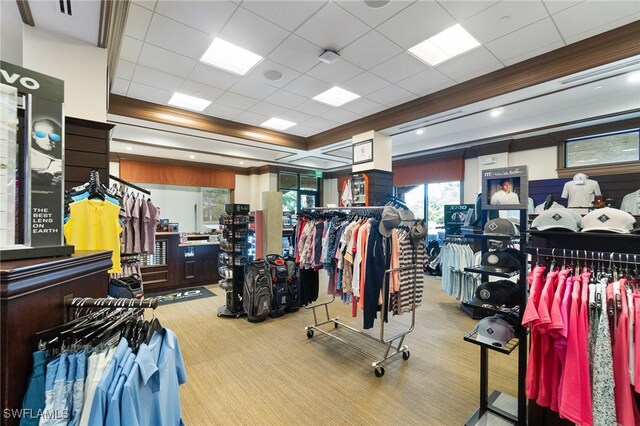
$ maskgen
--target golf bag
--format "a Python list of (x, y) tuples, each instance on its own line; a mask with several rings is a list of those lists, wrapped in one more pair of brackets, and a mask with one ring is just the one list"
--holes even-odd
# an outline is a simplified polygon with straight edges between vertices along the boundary
[(243, 297), (243, 307), (247, 315), (248, 322), (260, 322), (266, 319), (267, 315), (271, 312), (272, 300), (272, 280), (268, 263), (262, 259), (258, 259), (248, 264), (247, 271), (245, 275)]
[(271, 313), (269, 315), (272, 317), (277, 317), (283, 315), (289, 303), (289, 294), (287, 286), (287, 280), (288, 274), (286, 262), (282, 256), (275, 254), (269, 254), (266, 257), (270, 269), (272, 281), (273, 296)]

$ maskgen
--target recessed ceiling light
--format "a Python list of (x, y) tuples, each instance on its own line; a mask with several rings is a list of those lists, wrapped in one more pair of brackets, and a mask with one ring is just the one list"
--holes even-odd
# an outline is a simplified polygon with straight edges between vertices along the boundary
[(268, 70), (263, 73), (263, 74), (266, 79), (272, 81), (278, 81), (282, 79), (283, 78), (283, 74), (279, 71), (275, 70)]
[(457, 24), (449, 28), (422, 42), (412, 47), (408, 51), (419, 59), (428, 64), (434, 66), (449, 59), (474, 48), (481, 44), (460, 25)]
[(314, 100), (338, 107), (360, 97), (361, 96), (341, 88), (335, 86), (330, 89), (312, 98)]
[(264, 58), (250, 51), (235, 45), (219, 38), (216, 38), (199, 61), (240, 75), (244, 75), (259, 62)]
[(501, 115), (503, 111), (503, 109), (502, 108), (499, 108), (491, 110), (490, 115), (493, 117), (497, 117)]
[(272, 118), (262, 123), (261, 126), (272, 128), (278, 130), (284, 130), (291, 127), (296, 125), (297, 123), (292, 122), (290, 121), (277, 118)]
[(239, 164), (243, 165), (244, 163), (244, 161), (240, 161)]
[(364, 0), (364, 2), (368, 7), (376, 9), (381, 8), (385, 6), (390, 3), (391, 0)]
[(126, 146), (126, 150), (131, 151), (134, 149), (130, 146)]
[(190, 156), (189, 154), (189, 158), (194, 159), (196, 158), (195, 155), (191, 154)]
[(628, 82), (633, 83), (640, 83), (640, 70), (639, 70), (631, 73), (628, 78)]
[(417, 129), (416, 132), (417, 135), (422, 135), (424, 132), (424, 130), (422, 129)]
[(601, 85), (597, 85), (599, 86), (594, 87), (594, 90), (599, 90), (603, 88), (605, 86)]
[(210, 105), (211, 101), (204, 99), (184, 94), (177, 92), (176, 91), (167, 104), (179, 107), (198, 111), (202, 111)]

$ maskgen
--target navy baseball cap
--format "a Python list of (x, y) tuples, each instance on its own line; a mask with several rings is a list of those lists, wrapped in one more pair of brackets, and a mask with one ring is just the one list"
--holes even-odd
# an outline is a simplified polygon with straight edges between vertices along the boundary
[(471, 303), (478, 306), (490, 305), (495, 308), (505, 306), (512, 307), (520, 304), (520, 292), (519, 285), (509, 280), (498, 280), (500, 281), (484, 282), (476, 288), (475, 296)]
[(511, 273), (519, 270), (523, 261), (523, 256), (518, 250), (511, 248), (505, 248), (486, 252), (482, 256), (480, 265), (478, 269), (484, 271), (502, 273)]

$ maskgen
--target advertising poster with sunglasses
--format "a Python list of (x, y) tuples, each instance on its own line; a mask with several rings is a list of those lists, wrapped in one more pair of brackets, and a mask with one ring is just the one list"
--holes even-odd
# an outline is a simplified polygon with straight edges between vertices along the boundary
[(30, 225), (30, 247), (59, 246), (64, 244), (62, 224), (63, 208), (64, 160), (64, 115), (63, 111), (64, 93), (64, 84), (62, 80), (4, 62), (0, 62), (0, 82), (16, 87), (19, 93), (26, 96), (25, 108), (24, 149), (27, 154), (25, 165), (27, 169), (23, 175), (25, 179), (29, 179), (30, 205), (25, 202), (24, 209), (28, 208), (27, 221)]

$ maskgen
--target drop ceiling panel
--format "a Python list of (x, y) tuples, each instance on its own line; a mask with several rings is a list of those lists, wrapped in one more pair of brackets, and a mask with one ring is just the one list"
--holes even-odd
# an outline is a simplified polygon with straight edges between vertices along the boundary
[(301, 123), (314, 117), (313, 116), (296, 110), (288, 110), (279, 114), (278, 117), (297, 123)]
[(153, 14), (151, 11), (135, 4), (131, 4), (127, 14), (127, 20), (124, 31), (124, 35), (140, 40), (144, 40)]
[(307, 100), (307, 98), (287, 91), (281, 90), (265, 98), (265, 102), (268, 102), (286, 108), (293, 108), (301, 104)]
[(214, 39), (208, 34), (195, 29), (159, 14), (154, 14), (146, 36), (146, 42), (182, 55), (199, 60)]
[(332, 85), (314, 78), (307, 75), (302, 75), (295, 80), (287, 85), (284, 89), (290, 92), (292, 92), (308, 98), (311, 98), (331, 88)]
[(248, 79), (241, 79), (233, 86), (229, 90), (232, 92), (256, 99), (263, 99), (274, 93), (277, 89), (273, 87), (260, 82), (256, 80)]
[(388, 4), (381, 8), (372, 8), (368, 6), (364, 2), (349, 0), (345, 1), (338, 1), (334, 2), (360, 20), (367, 24), (372, 28), (377, 26), (413, 3), (414, 0), (391, 1)]
[(260, 101), (256, 99), (252, 98), (242, 95), (230, 92), (226, 92), (218, 98), (217, 103), (239, 109), (244, 110), (248, 109)]
[(369, 31), (369, 27), (352, 15), (332, 2), (329, 2), (298, 29), (296, 34), (324, 49), (334, 50), (339, 51)]
[(247, 110), (252, 113), (261, 114), (270, 117), (274, 117), (285, 118), (279, 115), (286, 111), (286, 108), (281, 107), (276, 105), (265, 102), (259, 102)]
[(118, 78), (128, 80), (132, 78), (136, 67), (135, 63), (122, 60), (119, 60), (116, 68), (115, 77)]
[(318, 56), (322, 53), (324, 49), (319, 47), (308, 41), (294, 34), (292, 34), (277, 47), (274, 51), (269, 54), (268, 58), (276, 62), (302, 73), (307, 71), (318, 63)]
[(480, 0), (438, 0), (438, 3), (452, 16), (458, 21), (462, 22), (469, 18), (486, 9), (499, 1), (497, 0), (488, 1)]
[(581, 3), (573, 0), (542, 0), (545, 6), (549, 12), (552, 15), (568, 8), (576, 5)]
[(214, 37), (219, 32), (235, 10), (237, 6), (230, 2), (225, 0), (207, 1), (167, 1), (163, 0), (157, 4), (156, 12)]
[(350, 122), (360, 118), (362, 118), (362, 116), (353, 112), (340, 108), (334, 108), (320, 115), (320, 117), (328, 119), (342, 124)]
[(325, 1), (316, 1), (310, 0), (298, 2), (292, 1), (266, 1), (246, 0), (242, 2), (242, 7), (247, 9), (268, 20), (290, 31), (294, 31), (324, 5)]
[(309, 100), (297, 106), (295, 110), (308, 114), (312, 116), (318, 116), (324, 112), (328, 111), (331, 107), (329, 105), (312, 100)]
[(214, 102), (224, 91), (218, 88), (204, 84), (191, 80), (185, 80), (181, 85), (178, 91), (185, 94), (205, 99)]
[(130, 82), (128, 79), (114, 78), (113, 84), (111, 88), (112, 93), (118, 94), (119, 95), (126, 96), (127, 94)]
[(405, 49), (408, 49), (449, 27), (457, 23), (438, 3), (430, 1), (417, 1), (412, 4), (379, 26), (376, 30)]
[(127, 96), (148, 101), (153, 103), (166, 104), (169, 100), (173, 94), (173, 92), (166, 90), (149, 86), (134, 82), (131, 82), (127, 94)]
[(330, 128), (336, 127), (337, 123), (334, 121), (326, 119), (319, 117), (314, 117), (299, 124), (303, 124), (304, 126), (314, 128), (320, 131), (326, 130)]
[(372, 30), (339, 52), (341, 57), (358, 66), (365, 69), (371, 68), (401, 53), (403, 49), (376, 31)]
[(477, 39), (481, 43), (487, 43), (512, 32), (545, 18), (549, 16), (545, 8), (541, 2), (537, 1), (502, 1), (488, 8), (468, 19), (464, 22), (463, 27)]
[(138, 65), (135, 70), (132, 81), (158, 88), (168, 90), (174, 92), (180, 87), (184, 79), (173, 75), (139, 65)]
[(362, 116), (370, 115), (383, 110), (387, 108), (387, 107), (383, 105), (366, 98), (362, 97), (344, 104), (341, 108), (345, 110), (353, 112)]
[(340, 59), (338, 61), (332, 64), (328, 64), (320, 61), (316, 66), (305, 74), (332, 85), (338, 85), (362, 73), (362, 69), (352, 64), (346, 60)]
[(204, 112), (207, 114), (212, 116), (230, 120), (233, 120), (239, 115), (243, 112), (243, 110), (218, 103), (213, 103), (207, 107)]
[(185, 77), (189, 74), (196, 64), (195, 60), (179, 54), (145, 43), (143, 47), (138, 60), (138, 64), (146, 66), (157, 70), (166, 72), (178, 76)]
[(484, 47), (481, 46), (474, 49), (440, 64), (436, 67), (438, 71), (459, 83), (484, 74), (494, 71), (503, 67), (502, 63)]
[(193, 70), (188, 76), (188, 79), (204, 84), (206, 84), (223, 90), (227, 90), (230, 88), (240, 80), (240, 76), (222, 70), (218, 68), (206, 65), (202, 63), (198, 63)]
[(394, 83), (416, 74), (429, 68), (429, 66), (419, 60), (409, 53), (403, 52), (395, 57), (371, 69), (370, 71), (380, 77), (390, 82)]
[(425, 70), (396, 83), (398, 86), (415, 94), (421, 96), (428, 94), (433, 93), (456, 84), (456, 82), (435, 69), (431, 68), (426, 70)]
[(311, 136), (319, 132), (318, 131), (318, 130), (313, 128), (300, 125), (296, 125), (290, 129), (288, 129), (289, 133), (300, 136), (305, 137)]
[(389, 85), (389, 82), (369, 72), (365, 72), (341, 84), (341, 87), (354, 93), (361, 94), (359, 95), (364, 96), (377, 91)]
[(381, 104), (391, 107), (417, 98), (416, 95), (398, 86), (390, 85), (374, 93), (367, 95), (367, 98)]
[(565, 45), (551, 18), (546, 18), (537, 22), (499, 38), (491, 42), (486, 44), (486, 48), (505, 64), (514, 58), (523, 58), (521, 60), (535, 56), (539, 53), (549, 51)]
[(141, 50), (142, 50), (143, 42), (137, 39), (128, 36), (124, 36), (122, 40), (120, 54), (120, 59), (123, 60), (135, 63), (138, 61)]
[(261, 56), (266, 57), (273, 50), (284, 40), (288, 37), (289, 32), (274, 24), (243, 8), (238, 8), (229, 20), (218, 36), (223, 39), (239, 46)]
[(270, 118), (272, 118), (268, 115), (255, 113), (249, 111), (245, 111), (236, 117), (236, 120), (249, 124), (256, 126), (259, 126)]

